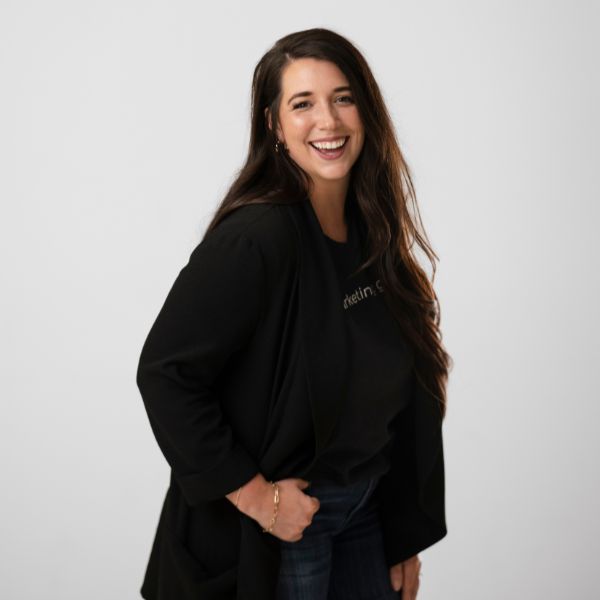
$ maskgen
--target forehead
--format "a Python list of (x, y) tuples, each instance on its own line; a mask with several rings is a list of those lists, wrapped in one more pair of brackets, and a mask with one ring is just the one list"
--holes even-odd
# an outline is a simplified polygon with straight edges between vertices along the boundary
[(339, 68), (333, 62), (320, 60), (309, 58), (302, 58), (295, 60), (286, 66), (282, 75), (282, 88), (284, 95), (289, 95), (297, 92), (304, 91), (318, 92), (319, 91), (328, 91), (332, 88), (343, 85), (348, 85), (348, 80)]

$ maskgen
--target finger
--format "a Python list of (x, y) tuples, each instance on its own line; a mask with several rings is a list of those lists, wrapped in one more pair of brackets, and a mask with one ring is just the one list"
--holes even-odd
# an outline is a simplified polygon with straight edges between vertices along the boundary
[(298, 479), (298, 485), (299, 489), (304, 489), (308, 487), (311, 483), (311, 482), (306, 480), (300, 479)]
[(404, 564), (404, 581), (403, 600), (416, 600), (419, 583), (419, 570), (416, 563)]

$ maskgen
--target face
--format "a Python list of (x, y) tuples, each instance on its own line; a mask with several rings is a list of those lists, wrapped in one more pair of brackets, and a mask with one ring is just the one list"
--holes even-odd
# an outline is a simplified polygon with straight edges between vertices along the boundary
[[(361, 151), (364, 140), (363, 126), (347, 79), (334, 63), (310, 58), (301, 58), (287, 65), (282, 74), (282, 98), (279, 111), (278, 139), (285, 143), (291, 158), (313, 178), (315, 185), (330, 188), (337, 185), (347, 185), (351, 169)], [(327, 144), (330, 148), (317, 149), (314, 144)], [(340, 148), (336, 148), (341, 142), (345, 144)]]

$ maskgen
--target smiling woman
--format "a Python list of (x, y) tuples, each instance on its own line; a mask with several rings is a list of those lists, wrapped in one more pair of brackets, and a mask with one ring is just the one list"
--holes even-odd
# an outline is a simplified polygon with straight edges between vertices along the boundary
[[(276, 134), (279, 143), (283, 144), (291, 159), (311, 177), (308, 192), (317, 207), (325, 229), (335, 231), (345, 227), (339, 220), (343, 213), (344, 202), (348, 189), (352, 167), (360, 154), (364, 143), (364, 128), (346, 76), (334, 62), (307, 57), (291, 61), (282, 72), (281, 81), (283, 102), (280, 107)], [(272, 128), (272, 118), (268, 107), (265, 112), (270, 128)]]
[(441, 344), (437, 295), (414, 254), (416, 246), (434, 261), (420, 224), (409, 170), (396, 141), (382, 95), (364, 58), (349, 40), (330, 30), (318, 28), (293, 33), (279, 40), (258, 62), (253, 77), (250, 149), (244, 165), (171, 288), (143, 346), (136, 376), (152, 430), (172, 472), (140, 594), (147, 600), (288, 600), (313, 599), (376, 600), (415, 599), (419, 584), (420, 552), (446, 536), (442, 423), (445, 413), (445, 389), (450, 357)]

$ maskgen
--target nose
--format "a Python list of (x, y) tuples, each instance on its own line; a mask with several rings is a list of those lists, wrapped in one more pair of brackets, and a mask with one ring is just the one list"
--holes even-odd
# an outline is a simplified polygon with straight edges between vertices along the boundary
[(320, 104), (317, 110), (317, 116), (316, 121), (320, 129), (327, 130), (335, 130), (337, 121), (339, 120), (336, 107), (327, 102)]

